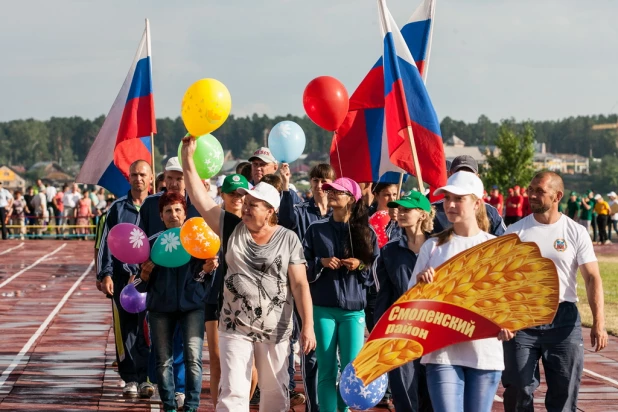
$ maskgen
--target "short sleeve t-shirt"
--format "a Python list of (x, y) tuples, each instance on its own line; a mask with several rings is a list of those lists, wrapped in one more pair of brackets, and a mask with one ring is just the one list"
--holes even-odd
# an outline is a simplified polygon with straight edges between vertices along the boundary
[(268, 243), (264, 245), (257, 245), (246, 226), (237, 217), (235, 228), (227, 240), (225, 235), (228, 230), (225, 225), (234, 224), (230, 217), (226, 220), (225, 213), (222, 226), (223, 241), (227, 243), (225, 254), (226, 269), (223, 288), (223, 302), (219, 322), (220, 331), (244, 336), (256, 342), (265, 342), (278, 343), (289, 339), (292, 332), (293, 300), (287, 274), (289, 265), (306, 263), (301, 243), (295, 233), (280, 226), (276, 229)]
[[(586, 198), (582, 200), (580, 218), (583, 220), (591, 220), (593, 216), (595, 203), (596, 203), (595, 199)], [(587, 209), (584, 205), (584, 201), (586, 201), (590, 208), (591, 209)]]
[[(456, 365), (484, 370), (504, 370), (503, 344), (495, 337), (454, 344), (422, 356), (421, 363)], [(464, 237), (453, 234), (452, 239), (437, 247), (438, 238), (432, 238), (425, 242), (421, 248), (410, 282), (409, 287), (415, 286), (417, 274), (430, 267), (435, 268), (459, 253), (495, 237), (494, 235), (481, 231), (476, 236)]]
[(506, 234), (515, 233), (525, 242), (535, 242), (539, 247), (542, 256), (551, 259), (556, 266), (559, 279), (559, 301), (577, 302), (577, 273), (579, 266), (597, 260), (591, 239), (584, 226), (562, 215), (558, 221), (552, 224), (543, 224), (536, 221), (533, 214), (507, 228)]

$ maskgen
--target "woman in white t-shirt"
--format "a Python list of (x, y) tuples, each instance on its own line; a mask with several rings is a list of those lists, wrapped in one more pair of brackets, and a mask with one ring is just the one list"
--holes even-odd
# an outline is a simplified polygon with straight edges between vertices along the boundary
[[(494, 396), (504, 367), (503, 352), (501, 340), (508, 340), (514, 336), (512, 332), (503, 329), (497, 338), (483, 339), (451, 345), (423, 356), (420, 362), (426, 365), (427, 383), (434, 412), (451, 412), (455, 411), (478, 412), (491, 411)], [(444, 207), (448, 220), (454, 225), (425, 242), (420, 251), (410, 283), (410, 287), (419, 282), (432, 282), (435, 273), (434, 268), (461, 252), (495, 237), (487, 232), (489, 224), (483, 199), (483, 185), (480, 179), (473, 173), (462, 171), (454, 174), (448, 179), (447, 185), (434, 191), (435, 196), (444, 192)]]
[(253, 359), (257, 370), (261, 394), (260, 403), (260, 412), (287, 412), (290, 404), (287, 386), (289, 382), (288, 362), (294, 302), (302, 319), (301, 343), (303, 352), (307, 353), (315, 348), (316, 342), (313, 326), (312, 302), (307, 281), (306, 262), (301, 243), (295, 233), (277, 224), (277, 212), (280, 202), (280, 193), (271, 185), (262, 181), (251, 190), (242, 187), (237, 190), (244, 198), (241, 217), (220, 208), (209, 195), (197, 173), (193, 159), (196, 147), (195, 138), (184, 137), (182, 147), (182, 163), (186, 189), (193, 204), (215, 233), (219, 233), (224, 259), (221, 263), (225, 274), (221, 294), (221, 311), (219, 321), (219, 339), (221, 374), (218, 401), (216, 407), (217, 412), (249, 411), (249, 397)]

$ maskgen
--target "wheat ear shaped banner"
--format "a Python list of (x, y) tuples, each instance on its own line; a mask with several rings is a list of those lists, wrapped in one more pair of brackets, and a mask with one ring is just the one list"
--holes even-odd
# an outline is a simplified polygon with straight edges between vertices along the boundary
[(514, 331), (534, 326), (551, 323), (559, 304), (559, 282), (555, 264), (549, 259), (543, 258), (536, 244), (520, 241), (517, 235), (512, 234), (493, 239), (460, 253), (435, 269), (434, 282), (415, 285), (393, 304), (378, 321), (368, 340), (352, 364), (358, 377), (367, 385), (383, 374), (425, 354), (456, 343), (497, 336), (502, 327)]

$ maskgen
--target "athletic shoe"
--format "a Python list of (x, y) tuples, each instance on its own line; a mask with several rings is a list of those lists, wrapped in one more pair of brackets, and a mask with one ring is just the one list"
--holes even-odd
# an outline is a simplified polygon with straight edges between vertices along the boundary
[(259, 387), (256, 387), (255, 391), (252, 398), (250, 400), (250, 405), (259, 405), (260, 403), (260, 392)]
[(142, 398), (149, 398), (153, 396), (154, 394), (154, 386), (148, 382), (144, 382), (139, 385), (139, 396)]
[(175, 398), (177, 405), (178, 410), (184, 406), (185, 397), (185, 394), (180, 392), (176, 392), (175, 394)]
[(289, 390), (290, 406), (291, 407), (304, 404), (306, 399), (304, 394), (298, 392), (294, 390)]
[(612, 243), (612, 241), (608, 240), (606, 240), (604, 244), (607, 245), (611, 245)]
[(137, 382), (128, 382), (123, 389), (123, 396), (128, 397), (137, 397), (138, 393), (138, 386)]

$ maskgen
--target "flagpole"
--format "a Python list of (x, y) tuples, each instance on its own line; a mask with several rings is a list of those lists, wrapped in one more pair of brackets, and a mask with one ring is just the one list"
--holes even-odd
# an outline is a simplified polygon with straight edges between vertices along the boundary
[[(156, 190), (156, 181), (155, 156), (154, 133), (152, 132), (150, 133), (151, 155), (151, 165), (153, 177), (152, 182), (152, 192), (154, 193)], [(151, 50), (150, 29), (149, 20), (147, 17), (145, 20), (146, 30), (147, 50), (147, 54), (150, 58), (151, 78), (152, 82), (152, 57)]]

